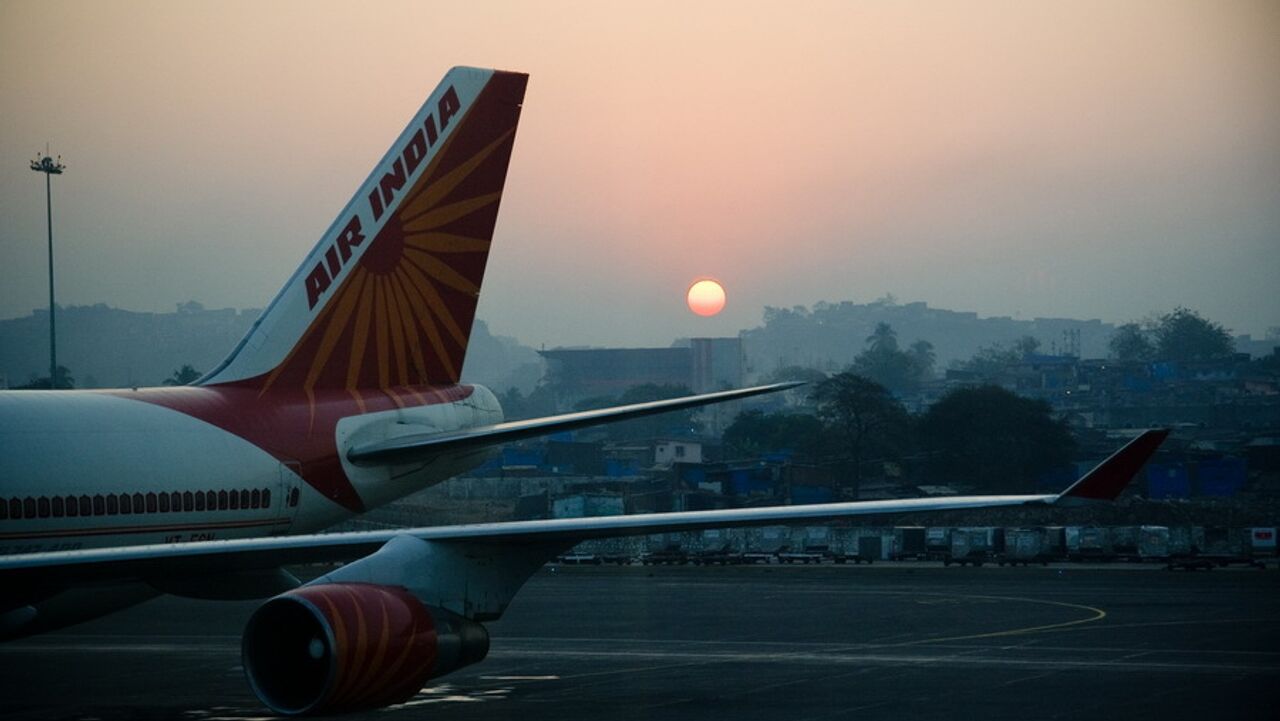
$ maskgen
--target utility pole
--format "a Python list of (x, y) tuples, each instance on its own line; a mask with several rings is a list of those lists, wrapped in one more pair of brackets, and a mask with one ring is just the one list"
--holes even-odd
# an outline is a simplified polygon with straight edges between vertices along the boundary
[(55, 317), (53, 246), (50, 175), (61, 174), (65, 167), (61, 162), (60, 155), (56, 160), (50, 156), (46, 147), (46, 152), (30, 162), (30, 168), (34, 171), (46, 173), (46, 181), (49, 279), (50, 350), (50, 389), (57, 389), (56, 334)]

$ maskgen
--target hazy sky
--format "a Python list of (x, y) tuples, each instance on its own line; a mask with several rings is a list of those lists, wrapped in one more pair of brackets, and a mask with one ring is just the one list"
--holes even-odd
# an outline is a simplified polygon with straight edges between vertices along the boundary
[[(59, 302), (166, 311), (191, 298), (211, 307), (260, 307), (269, 302), (449, 66), (463, 64), (526, 71), (531, 77), (479, 313), (496, 331), (532, 344), (664, 345), (677, 336), (730, 334), (759, 322), (762, 307), (895, 296), (988, 315), (1096, 317), (1116, 323), (1185, 304), (1238, 331), (1261, 336), (1280, 316), (1280, 2), (802, 2), (644, 3), (65, 2), (2, 0), (0, 21), (0, 319), (24, 315), (47, 302), (43, 179), (25, 167), (47, 140), (69, 169), (53, 182)], [(682, 304), (686, 286), (701, 275), (718, 277), (728, 289), (728, 308), (713, 320), (695, 317)]]

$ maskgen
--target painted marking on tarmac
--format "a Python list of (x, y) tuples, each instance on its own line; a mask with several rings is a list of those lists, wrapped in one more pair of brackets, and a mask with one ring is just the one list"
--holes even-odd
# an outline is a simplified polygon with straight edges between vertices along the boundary
[[(530, 659), (560, 658), (583, 660), (683, 661), (690, 665), (726, 663), (800, 663), (824, 665), (847, 664), (933, 665), (947, 663), (969, 667), (980, 666), (1019, 667), (1066, 670), (1094, 670), (1102, 668), (1127, 671), (1163, 671), (1197, 673), (1259, 673), (1273, 675), (1280, 672), (1273, 664), (1199, 663), (1150, 661), (1130, 662), (1115, 660), (1019, 659), (997, 658), (971, 655), (984, 649), (976, 648), (963, 652), (934, 654), (836, 653), (815, 653), (725, 652), (703, 653), (659, 650), (615, 651), (546, 648), (521, 650), (509, 649), (493, 652), (490, 658)], [(632, 673), (642, 669), (632, 668), (618, 671)], [(596, 672), (602, 674), (616, 672)]]
[(925, 639), (886, 645), (885, 647), (899, 647), (948, 642), (1022, 635), (1061, 629), (1100, 621), (1107, 617), (1106, 611), (1095, 607), (1058, 601), (1020, 597), (992, 596), (983, 595), (951, 594), (953, 598), (973, 599), (991, 601), (1009, 601), (1045, 605), (1085, 611), (1093, 614), (1087, 617), (1064, 622), (1016, 628), (977, 634)]

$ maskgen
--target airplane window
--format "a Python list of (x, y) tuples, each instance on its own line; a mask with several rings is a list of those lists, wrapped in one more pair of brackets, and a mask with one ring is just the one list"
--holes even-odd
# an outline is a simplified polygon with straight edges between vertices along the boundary
[(170, 497), (168, 493), (161, 493), (158, 497), (159, 512), (164, 513), (169, 512), (169, 505)]
[(217, 510), (228, 510), (228, 499), (227, 492), (224, 490), (218, 492), (218, 497)]
[(70, 517), (78, 516), (78, 507), (76, 499), (74, 496), (67, 496), (65, 500), (66, 510), (66, 515)]
[(246, 509), (250, 507), (250, 491), (246, 489), (240, 491), (240, 507)]
[(116, 515), (119, 511), (119, 498), (113, 494), (107, 496), (106, 502), (107, 506), (107, 515)]
[(144, 496), (140, 493), (135, 493), (133, 496), (133, 507), (135, 513), (143, 513), (144, 509)]
[(105, 498), (101, 495), (95, 495), (93, 498), (93, 515), (105, 515)]
[(261, 507), (261, 493), (260, 489), (254, 489), (251, 494), (250, 507), (256, 509)]
[(54, 497), (52, 500), (52, 516), (60, 518), (64, 516), (64, 501), (63, 497)]
[(270, 489), (263, 489), (262, 496), (262, 502), (261, 504), (263, 508), (270, 508), (271, 504), (271, 494)]
[(217, 502), (217, 493), (211, 490), (207, 492), (207, 506), (208, 510), (217, 510), (218, 507)]
[(194, 500), (195, 504), (194, 507), (196, 511), (204, 511), (206, 507), (206, 496), (204, 492), (196, 492)]
[(40, 497), (37, 502), (38, 504), (38, 514), (40, 518), (48, 518), (51, 512), (50, 503), (48, 497)]
[(131, 514), (133, 510), (131, 498), (128, 494), (121, 494), (119, 498), (120, 514)]
[(20, 500), (16, 498), (11, 498), (8, 503), (9, 509), (9, 514), (11, 518), (18, 519), (22, 517)]
[(296, 507), (299, 502), (299, 497), (300, 493), (298, 488), (293, 488), (291, 491), (288, 505), (291, 507)]
[(171, 493), (171, 506), (173, 511), (176, 512), (183, 510), (183, 495), (179, 492), (175, 491)]
[(233, 510), (237, 510), (240, 506), (239, 501), (239, 494), (234, 490), (229, 493), (229, 508)]
[(182, 502), (181, 506), (183, 511), (189, 512), (195, 509), (194, 500), (192, 492), (188, 491), (182, 493)]
[(146, 506), (146, 513), (157, 513), (157, 496), (154, 492), (146, 494), (145, 498)]
[(7, 502), (0, 502), (0, 520), (8, 519), (8, 507), (9, 507)]
[(79, 516), (87, 516), (92, 515), (91, 501), (89, 495), (83, 495), (79, 497)]
[(28, 497), (23, 499), (23, 518), (35, 518), (36, 516), (35, 498)]

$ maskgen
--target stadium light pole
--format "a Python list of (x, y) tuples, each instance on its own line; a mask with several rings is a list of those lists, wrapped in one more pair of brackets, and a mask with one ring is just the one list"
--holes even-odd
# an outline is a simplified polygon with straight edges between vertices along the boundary
[(52, 230), (51, 189), (50, 176), (56, 174), (62, 174), (65, 167), (61, 162), (59, 155), (56, 160), (48, 155), (47, 149), (45, 155), (38, 155), (37, 159), (30, 161), (30, 168), (34, 171), (43, 172), (46, 176), (47, 221), (48, 235), (49, 303), (50, 325), (50, 389), (57, 389), (56, 337), (54, 287), (53, 239)]

